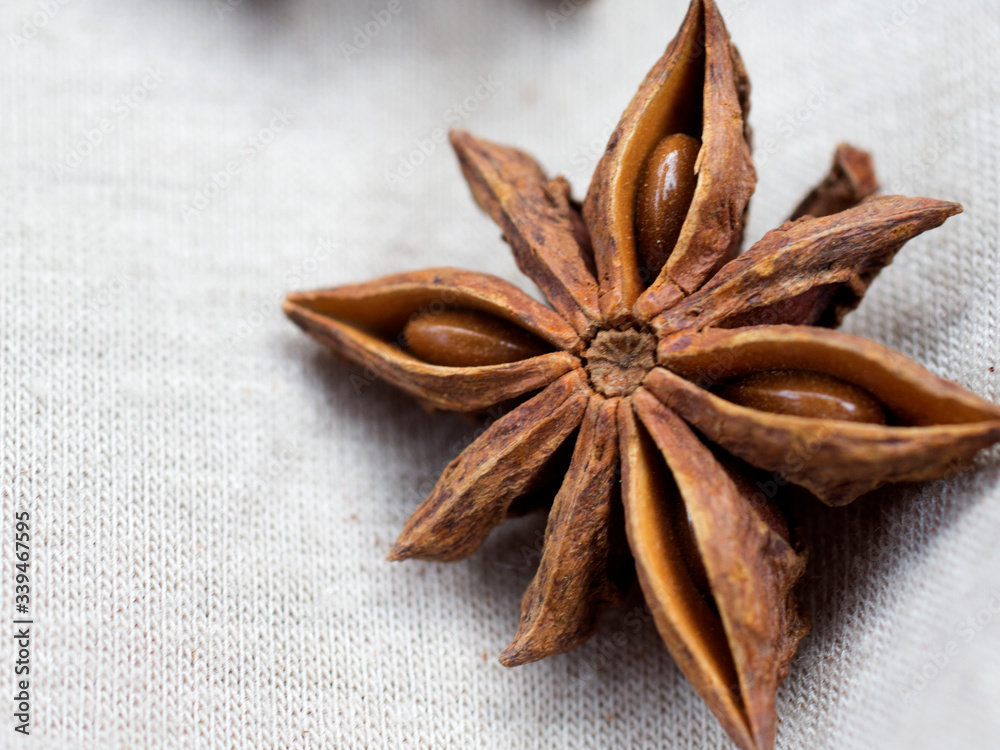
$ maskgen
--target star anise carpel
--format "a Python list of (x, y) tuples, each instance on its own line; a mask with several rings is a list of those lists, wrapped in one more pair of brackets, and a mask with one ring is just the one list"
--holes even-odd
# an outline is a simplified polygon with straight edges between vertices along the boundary
[(530, 155), (455, 130), (450, 138), (476, 202), (500, 227), (521, 271), (539, 287), (549, 306), (494, 276), (449, 268), (403, 273), (363, 284), (289, 295), (284, 310), (300, 327), (340, 356), (366, 367), (432, 409), (470, 413), (502, 407), (504, 412), (447, 467), (434, 489), (408, 520), (389, 558), (456, 561), (473, 553), (518, 501), (551, 485), (554, 472), (563, 472), (550, 506), (540, 565), (523, 598), (519, 628), (500, 661), (513, 666), (571, 650), (591, 636), (599, 609), (620, 602), (632, 565), (663, 641), (738, 747), (764, 749), (774, 745), (776, 690), (808, 625), (793, 592), (805, 568), (805, 553), (793, 538), (775, 500), (760, 488), (758, 471), (801, 486), (829, 505), (844, 504), (886, 483), (945, 477), (1000, 438), (1000, 408), (874, 342), (833, 330), (904, 243), (962, 210), (956, 203), (877, 194), (870, 156), (845, 144), (837, 150), (830, 173), (783, 224), (739, 255), (745, 215), (756, 182), (747, 123), (750, 83), (713, 0), (694, 0), (677, 36), (640, 86), (609, 142), (580, 209), (563, 178), (550, 179)]

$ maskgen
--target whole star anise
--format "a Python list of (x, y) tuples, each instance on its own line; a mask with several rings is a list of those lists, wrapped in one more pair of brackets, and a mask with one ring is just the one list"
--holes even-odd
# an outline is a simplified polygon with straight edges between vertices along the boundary
[(473, 553), (516, 502), (549, 486), (554, 470), (565, 474), (551, 504), (541, 562), (523, 600), (519, 630), (500, 662), (513, 666), (570, 650), (590, 637), (599, 608), (619, 601), (633, 557), (641, 588), (668, 649), (737, 745), (761, 750), (774, 744), (776, 690), (807, 627), (791, 592), (806, 565), (774, 500), (756, 482), (755, 470), (804, 487), (829, 505), (843, 504), (888, 482), (938, 478), (969, 462), (977, 451), (1000, 440), (1000, 409), (876, 343), (832, 330), (906, 241), (962, 210), (957, 204), (902, 196), (874, 197), (875, 180), (868, 155), (845, 145), (838, 150), (832, 171), (785, 223), (737, 257), (747, 205), (755, 184), (747, 125), (749, 80), (713, 0), (694, 0), (678, 35), (646, 78), (613, 133), (580, 213), (563, 178), (549, 180), (531, 156), (457, 131), (450, 136), (477, 203), (500, 225), (521, 270), (541, 288), (551, 309), (496, 277), (447, 268), (405, 273), (363, 284), (288, 296), (284, 310), (304, 330), (337, 353), (376, 372), (432, 409), (472, 413), (504, 405), (508, 410), (448, 466), (432, 493), (411, 516), (389, 557), (455, 561)]

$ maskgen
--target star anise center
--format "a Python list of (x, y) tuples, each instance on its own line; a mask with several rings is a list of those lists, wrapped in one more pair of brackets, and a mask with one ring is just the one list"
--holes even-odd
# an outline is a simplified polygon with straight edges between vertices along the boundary
[(646, 375), (655, 365), (656, 337), (651, 333), (630, 328), (623, 330), (604, 330), (597, 334), (585, 354), (586, 370), (591, 384), (595, 391), (607, 397), (618, 397), (630, 395), (642, 382)]

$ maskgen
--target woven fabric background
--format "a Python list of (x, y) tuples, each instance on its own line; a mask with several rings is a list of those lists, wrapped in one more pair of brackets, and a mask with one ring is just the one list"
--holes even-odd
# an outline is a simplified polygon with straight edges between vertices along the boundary
[[(283, 294), (432, 265), (455, 265), (522, 281), (496, 229), (473, 204), (452, 154), (434, 133), (455, 124), (534, 153), (550, 172), (567, 174), (580, 197), (616, 119), (683, 19), (684, 0), (354, 0), (4, 0), (0, 15), (0, 622), (13, 619), (13, 512), (32, 514), (32, 736), (13, 733), (13, 641), (0, 638), (0, 747), (729, 748), (716, 722), (676, 668), (650, 623), (635, 627), (641, 600), (605, 617), (594, 640), (571, 654), (507, 671), (495, 659), (513, 635), (544, 518), (519, 519), (494, 533), (479, 554), (459, 564), (388, 564), (386, 549), (439, 472), (479, 429), (453, 416), (428, 416), (408, 398), (333, 360), (279, 313)], [(825, 172), (838, 140), (872, 149), (886, 190), (960, 200), (966, 213), (908, 245), (846, 324), (994, 401), (1000, 396), (1000, 98), (1000, 2), (719, 0), (751, 74), (759, 181), (747, 234), (751, 242), (773, 227)], [(842, 510), (801, 509), (811, 557), (805, 592), (814, 623), (779, 694), (779, 748), (989, 748), (1000, 735), (1000, 454), (992, 452), (955, 480), (888, 489)]]

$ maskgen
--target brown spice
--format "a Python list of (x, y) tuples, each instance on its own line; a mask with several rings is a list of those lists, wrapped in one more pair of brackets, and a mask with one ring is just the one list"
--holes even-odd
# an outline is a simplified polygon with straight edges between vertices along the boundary
[(453, 367), (504, 364), (531, 358), (546, 353), (547, 349), (541, 340), (506, 321), (475, 311), (454, 309), (430, 311), (411, 316), (403, 330), (404, 345), (412, 355), (428, 363)]
[(810, 418), (842, 420), (875, 424), (885, 424), (887, 420), (885, 410), (874, 396), (860, 388), (843, 380), (819, 373), (800, 370), (775, 370), (756, 373), (728, 382), (718, 395), (727, 400), (757, 410)]
[(646, 161), (640, 174), (635, 214), (636, 249), (640, 260), (651, 276), (659, 274), (676, 244), (697, 186), (696, 162), (700, 147), (699, 139), (680, 133), (666, 136), (656, 147)]
[(774, 501), (755, 490), (754, 471), (776, 472), (831, 505), (844, 504), (886, 483), (945, 477), (1000, 439), (1000, 409), (876, 343), (831, 330), (861, 299), (875, 276), (907, 241), (961, 211), (957, 204), (922, 198), (871, 195), (877, 186), (869, 155), (845, 145), (838, 148), (830, 174), (797, 208), (792, 218), (737, 257), (747, 206), (756, 181), (748, 143), (749, 80), (713, 0), (694, 0), (679, 33), (642, 83), (611, 138), (580, 211), (564, 178), (550, 179), (529, 155), (455, 130), (450, 137), (476, 202), (499, 224), (520, 268), (543, 292), (551, 308), (492, 276), (444, 268), (401, 274), (363, 284), (288, 296), (284, 310), (299, 326), (339, 355), (366, 367), (434, 409), (471, 413), (515, 404), (449, 465), (428, 498), (417, 508), (389, 553), (390, 559), (458, 560), (471, 554), (507, 515), (551, 485), (554, 470), (569, 465), (552, 502), (538, 571), (524, 595), (518, 632), (499, 660), (509, 667), (571, 650), (591, 636), (599, 609), (620, 601), (634, 569), (660, 634), (681, 668), (739, 748), (765, 750), (775, 742), (775, 692), (808, 625), (793, 592), (806, 563)]

